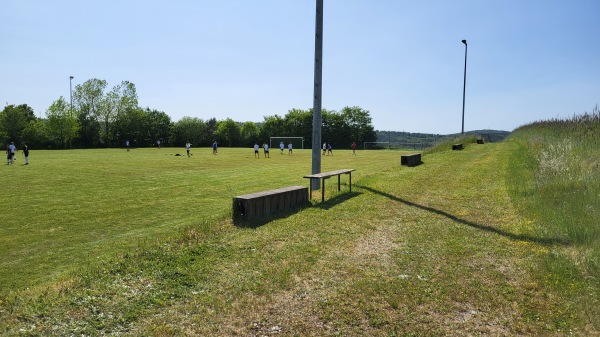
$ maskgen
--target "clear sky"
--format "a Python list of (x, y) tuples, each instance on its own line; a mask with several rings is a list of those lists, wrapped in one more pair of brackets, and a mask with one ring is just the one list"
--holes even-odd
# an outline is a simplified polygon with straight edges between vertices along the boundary
[[(490, 129), (511, 130), (529, 122), (590, 112), (600, 103), (600, 0), (434, 0), (430, 1), (378, 0), (324, 0), (323, 108), (339, 111), (346, 106), (358, 106), (370, 112), (375, 129), (446, 134), (461, 132), (463, 80), (465, 49), (461, 39), (468, 40), (465, 122), (465, 130)], [(163, 111), (177, 121), (185, 116), (259, 122), (267, 115), (285, 115), (289, 109), (308, 109), (313, 107), (315, 0), (178, 0), (164, 1), (142, 0), (0, 0), (0, 104), (29, 104), (38, 116), (43, 116), (52, 102), (62, 96), (69, 100), (69, 76), (74, 76), (72, 87), (92, 78), (107, 80), (109, 89), (125, 80), (136, 84), (140, 106)]]

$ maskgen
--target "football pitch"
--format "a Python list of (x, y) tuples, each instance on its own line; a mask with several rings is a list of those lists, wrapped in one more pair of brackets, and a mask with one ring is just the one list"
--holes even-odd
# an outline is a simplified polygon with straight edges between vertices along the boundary
[[(183, 148), (144, 149), (111, 149), (31, 151), (29, 165), (25, 167), (22, 153), (18, 153), (15, 165), (1, 165), (5, 184), (0, 200), (4, 210), (0, 228), (0, 291), (18, 290), (60, 280), (70, 273), (87, 267), (102, 259), (121, 253), (142, 243), (159, 241), (194, 226), (226, 221), (231, 217), (232, 196), (295, 185), (309, 186), (303, 175), (310, 174), (312, 157), (311, 149), (295, 150), (291, 156), (286, 149), (282, 155), (278, 149), (271, 150), (270, 158), (265, 158), (262, 149), (258, 160), (250, 148), (220, 148), (216, 155), (208, 148), (192, 148), (192, 156), (187, 157)], [(357, 182), (368, 175), (399, 167), (399, 151), (357, 151), (357, 155), (352, 155), (351, 150), (334, 150), (334, 156), (322, 156), (322, 171), (350, 168), (356, 169), (352, 180)], [(336, 188), (326, 188), (328, 193), (337, 193)], [(338, 183), (331, 179), (327, 183), (333, 185)]]

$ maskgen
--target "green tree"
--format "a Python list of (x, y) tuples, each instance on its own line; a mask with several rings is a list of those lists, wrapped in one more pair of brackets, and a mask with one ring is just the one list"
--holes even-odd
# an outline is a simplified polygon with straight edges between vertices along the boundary
[(242, 123), (241, 130), (241, 146), (248, 147), (253, 145), (258, 140), (260, 133), (260, 129), (255, 122), (248, 122)]
[(239, 124), (231, 119), (230, 117), (225, 120), (217, 122), (217, 128), (215, 134), (217, 139), (220, 144), (231, 147), (240, 145), (241, 136), (241, 132)]
[(76, 137), (79, 130), (79, 124), (74, 112), (70, 107), (69, 103), (61, 96), (59, 99), (53, 102), (46, 112), (47, 119), (46, 126), (48, 138), (60, 148), (71, 147), (71, 141)]
[(45, 148), (50, 145), (47, 132), (46, 120), (40, 119), (30, 120), (23, 133), (23, 141), (27, 143), (30, 148)]
[(152, 139), (149, 134), (148, 126), (150, 123), (150, 119), (148, 113), (144, 110), (138, 107), (130, 107), (121, 112), (113, 128), (117, 135), (117, 139), (119, 146), (123, 146), (126, 140), (129, 140), (131, 146), (151, 146), (153, 143)]
[[(341, 112), (341, 116), (345, 123), (348, 129), (347, 140), (348, 146), (354, 141), (358, 143), (362, 143), (366, 141), (377, 141), (377, 135), (372, 124), (372, 119), (368, 111), (356, 106), (352, 107), (344, 107)], [(344, 146), (341, 143), (340, 146)]]
[(24, 131), (28, 125), (30, 121), (33, 121), (37, 119), (35, 116), (33, 109), (26, 104), (22, 104), (17, 106), (13, 105), (7, 105), (0, 113), (0, 133), (3, 137), (5, 142), (13, 142), (17, 145), (22, 143)]
[(176, 123), (174, 123), (172, 131), (173, 137), (173, 146), (184, 146), (188, 141), (197, 147), (201, 146), (208, 142), (206, 131), (207, 126), (205, 122), (198, 118), (188, 117), (184, 117)]
[(170, 117), (166, 113), (153, 109), (147, 108), (143, 111), (145, 111), (147, 119), (146, 129), (147, 131), (147, 139), (148, 145), (152, 146), (156, 141), (160, 139), (162, 144), (167, 145), (169, 140), (171, 139), (171, 134), (172, 122)]
[[(272, 137), (286, 136), (286, 124), (284, 118), (278, 115), (272, 116), (264, 116), (264, 121), (262, 124), (261, 128), (259, 144), (262, 144), (262, 142), (268, 142), (271, 136)], [(288, 136), (293, 136), (292, 134)]]
[(94, 147), (100, 145), (100, 130), (99, 117), (104, 115), (107, 107), (106, 101), (104, 95), (104, 91), (107, 85), (107, 81), (94, 78), (87, 81), (82, 84), (76, 86), (73, 94), (74, 108), (77, 112), (77, 116), (80, 127), (79, 136), (78, 140), (81, 146), (86, 147)]
[(288, 111), (288, 112), (284, 118), (285, 120), (285, 130), (283, 136), (288, 136), (303, 137), (308, 143), (312, 143), (312, 110), (307, 110), (293, 109)]
[(112, 126), (118, 123), (123, 114), (128, 110), (137, 108), (138, 104), (138, 98), (135, 85), (133, 83), (126, 81), (122, 81), (119, 85), (115, 86), (110, 92), (106, 94), (106, 108), (102, 110), (102, 117), (105, 139), (105, 144), (115, 145), (122, 144), (125, 140), (115, 127)]

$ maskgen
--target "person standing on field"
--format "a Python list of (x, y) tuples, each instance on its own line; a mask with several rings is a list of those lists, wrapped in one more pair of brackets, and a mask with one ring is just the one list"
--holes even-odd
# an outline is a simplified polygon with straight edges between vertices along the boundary
[(267, 143), (264, 143), (263, 147), (264, 149), (264, 154), (265, 158), (270, 158), (269, 153), (269, 147)]
[(355, 151), (357, 146), (356, 142), (353, 142), (351, 146), (353, 154), (354, 155), (355, 155)]
[(331, 156), (333, 156), (332, 149), (332, 147), (330, 143), (328, 143), (327, 146), (327, 150), (328, 154), (327, 155), (331, 154)]
[(326, 143), (323, 143), (322, 149), (323, 151), (323, 155), (325, 155), (327, 150), (327, 147)]
[(283, 154), (285, 146), (283, 141), (280, 142), (281, 155)]
[(255, 158), (260, 158), (259, 151), (259, 145), (256, 143), (255, 142), (254, 149), (254, 154)]
[(189, 140), (186, 144), (186, 150), (188, 158), (190, 157), (190, 153), (191, 143), (189, 143)]
[(291, 155), (292, 153), (292, 146), (293, 148), (291, 141), (288, 146), (288, 155)]
[(29, 163), (28, 159), (29, 151), (28, 147), (26, 143), (23, 143), (23, 153), (25, 157), (25, 165), (28, 165)]
[(213, 154), (217, 154), (217, 144), (216, 140), (215, 140), (212, 145), (213, 150)]
[(7, 152), (9, 164), (12, 164), (14, 161), (14, 157), (16, 150), (16, 148), (13, 141), (8, 145)]

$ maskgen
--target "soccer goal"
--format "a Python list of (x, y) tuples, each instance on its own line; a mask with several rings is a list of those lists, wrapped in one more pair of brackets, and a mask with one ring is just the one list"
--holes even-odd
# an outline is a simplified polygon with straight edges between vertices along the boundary
[(390, 142), (364, 142), (364, 148), (365, 150), (374, 149), (390, 149)]
[(270, 142), (269, 147), (275, 149), (279, 149), (280, 147), (280, 143), (283, 142), (284, 144), (284, 148), (288, 150), (288, 144), (291, 142), (294, 149), (304, 149), (304, 137), (270, 137)]

